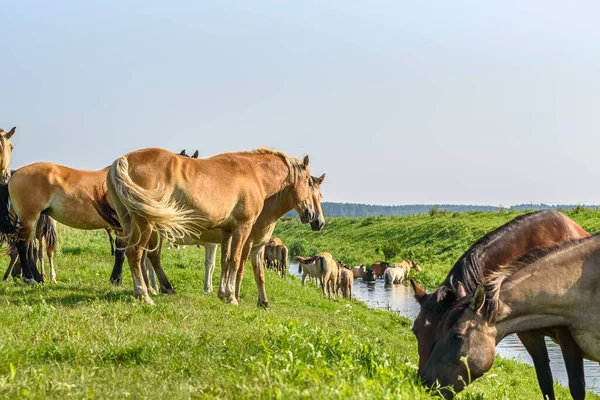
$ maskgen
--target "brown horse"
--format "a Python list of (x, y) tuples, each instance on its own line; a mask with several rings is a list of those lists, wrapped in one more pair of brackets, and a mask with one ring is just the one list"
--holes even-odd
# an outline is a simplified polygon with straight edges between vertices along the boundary
[[(500, 267), (489, 277), (487, 286), (478, 286), (474, 293), (455, 303), (444, 318), (441, 335), (420, 375), (425, 383), (432, 384), (437, 381), (443, 386), (450, 386), (457, 392), (489, 370), (494, 360), (496, 344), (509, 334), (565, 326), (587, 358), (600, 362), (600, 318), (595, 311), (600, 307), (600, 298), (596, 295), (600, 284), (600, 234), (576, 240), (548, 249), (533, 250), (509, 266)], [(448, 390), (444, 395), (449, 398), (453, 396)]]
[(302, 266), (303, 272), (304, 270), (302, 281), (304, 285), (304, 278), (307, 274), (316, 279), (320, 279), (323, 295), (324, 297), (328, 297), (330, 299), (334, 299), (337, 297), (338, 285), (341, 279), (341, 269), (330, 253), (326, 252), (322, 252), (312, 257), (306, 257), (296, 256), (296, 258)]
[(352, 291), (354, 276), (351, 270), (343, 267), (342, 266), (340, 270), (341, 274), (341, 277), (339, 285), (339, 289), (340, 289), (344, 298), (352, 299)]
[[(47, 255), (50, 266), (50, 277), (52, 283), (56, 283), (56, 274), (54, 266), (54, 253), (56, 249), (57, 242), (56, 221), (45, 215), (41, 215), (36, 228), (36, 238), (38, 242), (37, 253), (37, 259), (40, 263), (42, 276), (45, 277), (44, 252)], [(10, 262), (3, 278), (6, 282), (11, 274), (13, 278), (20, 277), (22, 273), (21, 263), (18, 260), (18, 253), (15, 242), (9, 244), (8, 250), (10, 257)]]
[[(268, 243), (283, 244), (279, 238), (271, 236), (278, 220), (296, 206), (292, 197), (281, 197), (277, 194), (268, 198), (265, 202), (261, 213), (253, 226), (249, 239), (252, 243), (250, 258), (257, 286), (259, 287), (259, 306), (269, 307), (266, 292), (264, 276), (264, 266), (263, 262), (265, 247)], [(205, 274), (204, 289), (207, 293), (212, 292), (212, 278), (215, 266), (217, 245), (206, 241), (202, 243), (205, 248)], [(110, 214), (115, 212), (106, 204), (105, 199), (99, 198), (97, 208), (107, 211), (105, 218), (110, 221)], [(318, 178), (313, 177), (313, 190), (317, 192), (320, 199), (320, 185), (324, 182), (325, 174)], [(216, 230), (209, 235), (218, 243), (222, 242), (220, 230)], [(239, 299), (241, 278), (236, 283), (236, 298)], [(170, 283), (161, 281), (161, 287), (171, 287)], [(121, 270), (113, 271), (112, 276), (121, 276)], [(237, 275), (242, 276), (245, 266), (245, 262)], [(151, 258), (158, 255), (149, 254)], [(208, 238), (204, 235), (203, 239)]]
[[(418, 340), (419, 362), (419, 371), (423, 369), (437, 340), (441, 329), (440, 322), (444, 315), (456, 300), (475, 291), (477, 285), (483, 284), (503, 265), (513, 262), (529, 250), (540, 247), (549, 247), (577, 238), (587, 237), (589, 234), (568, 217), (556, 211), (546, 210), (523, 215), (516, 218), (479, 239), (466, 253), (461, 256), (448, 275), (444, 283), (431, 294), (427, 294), (424, 290), (412, 281), (416, 300), (421, 304), (421, 310), (414, 323), (413, 330)], [(583, 361), (577, 346), (566, 329), (556, 328), (550, 331), (521, 332), (517, 335), (533, 359), (540, 386), (544, 396), (554, 400), (553, 382), (546, 345), (543, 336), (547, 334), (558, 340), (561, 346), (568, 373), (571, 392), (575, 399), (585, 395), (585, 386), (583, 380)]]
[(287, 271), (288, 249), (284, 244), (276, 245), (268, 243), (264, 248), (264, 253), (265, 263), (267, 267), (271, 267), (275, 268), (281, 277), (285, 277)]
[(374, 270), (376, 278), (379, 277), (383, 277), (384, 275), (385, 270), (390, 267), (390, 264), (386, 262), (378, 262), (371, 265), (371, 268)]
[(237, 288), (241, 283), (244, 262), (253, 246), (249, 238), (254, 224), (269, 197), (277, 195), (286, 202), (291, 202), (300, 215), (303, 223), (310, 223), (313, 230), (321, 230), (325, 224), (320, 204), (320, 192), (308, 169), (308, 157), (300, 161), (274, 150), (262, 149), (249, 152), (227, 153), (204, 159), (192, 159), (179, 157), (163, 149), (146, 149), (127, 154), (117, 159), (110, 168), (107, 184), (127, 241), (126, 253), (134, 281), (134, 295), (141, 298), (148, 304), (152, 304), (141, 272), (140, 261), (145, 247), (156, 248), (159, 242), (152, 239), (152, 232), (156, 231), (173, 242), (189, 243), (216, 242), (219, 232), (222, 246), (222, 271), (218, 297), (238, 305)]

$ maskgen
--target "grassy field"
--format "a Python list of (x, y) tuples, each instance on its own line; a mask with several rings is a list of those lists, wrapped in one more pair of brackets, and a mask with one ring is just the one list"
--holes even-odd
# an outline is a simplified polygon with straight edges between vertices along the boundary
[[(331, 302), (322, 298), (319, 287), (312, 285), (303, 288), (297, 278), (280, 279), (272, 272), (267, 272), (267, 288), (272, 311), (264, 311), (255, 306), (257, 294), (250, 267), (247, 271), (242, 290), (242, 304), (238, 307), (222, 304), (215, 295), (203, 294), (203, 249), (192, 248), (164, 252), (164, 265), (178, 294), (155, 296), (156, 307), (148, 307), (133, 299), (130, 275), (125, 274), (123, 288), (110, 287), (108, 280), (112, 264), (106, 233), (77, 231), (60, 226), (60, 249), (55, 256), (59, 284), (31, 287), (12, 281), (0, 285), (0, 398), (280, 398), (284, 399), (305, 398), (425, 399), (432, 397), (418, 384), (416, 344), (408, 320), (386, 311), (373, 310), (356, 301)], [(367, 262), (382, 258), (374, 249), (397, 239), (403, 252), (398, 258), (414, 253), (427, 269), (427, 279), (433, 283), (440, 279), (444, 268), (463, 251), (468, 241), (514, 216), (505, 214), (465, 215), (461, 214), (378, 219), (330, 220), (324, 232), (316, 233), (294, 221), (284, 221), (278, 228), (278, 235), (307, 249), (330, 250), (341, 258)], [(492, 371), (469, 387), (460, 399), (528, 399), (540, 397), (532, 368), (515, 362), (498, 359)], [(568, 398), (566, 388), (556, 386), (559, 398)], [(580, 221), (592, 222), (595, 215), (583, 213)]]

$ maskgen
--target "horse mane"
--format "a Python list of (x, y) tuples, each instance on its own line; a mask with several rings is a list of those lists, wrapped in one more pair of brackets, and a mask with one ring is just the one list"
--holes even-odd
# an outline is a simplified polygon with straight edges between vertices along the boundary
[[(516, 272), (545, 258), (555, 256), (564, 251), (586, 244), (595, 238), (600, 237), (600, 233), (595, 234), (581, 239), (573, 239), (558, 245), (546, 248), (538, 248), (530, 250), (514, 262), (509, 265), (502, 265), (488, 277), (488, 283), (484, 286), (485, 292), (485, 301), (482, 307), (482, 315), (488, 322), (492, 322), (496, 320), (500, 311), (500, 291), (503, 283), (512, 276)], [(453, 303), (441, 322), (445, 330), (448, 330), (458, 319), (470, 304), (473, 297), (473, 293), (460, 299)]]
[(543, 210), (521, 215), (507, 223), (486, 234), (474, 243), (459, 259), (451, 269), (442, 286), (446, 287), (454, 291), (458, 291), (461, 284), (468, 293), (473, 293), (478, 285), (484, 285), (487, 279), (486, 274), (490, 274), (490, 271), (484, 271), (484, 264), (482, 261), (485, 255), (486, 246), (487, 247), (511, 231), (534, 218), (540, 218), (545, 215), (558, 212), (553, 210)]
[(302, 173), (304, 169), (304, 165), (302, 161), (283, 152), (273, 149), (264, 147), (266, 148), (257, 148), (250, 151), (240, 152), (243, 154), (254, 154), (273, 155), (278, 157), (284, 161), (289, 170), (289, 175), (290, 183), (295, 184), (297, 180), (302, 177)]

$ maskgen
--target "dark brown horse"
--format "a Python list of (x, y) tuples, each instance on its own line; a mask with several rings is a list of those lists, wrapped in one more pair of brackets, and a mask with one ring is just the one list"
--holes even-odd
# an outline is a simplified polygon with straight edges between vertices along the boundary
[(443, 318), (440, 337), (420, 375), (424, 383), (430, 385), (438, 381), (443, 388), (441, 393), (448, 399), (489, 370), (495, 358), (495, 347), (505, 336), (516, 333), (563, 326), (568, 330), (587, 358), (600, 363), (600, 317), (596, 311), (600, 305), (600, 298), (597, 294), (600, 286), (600, 233), (589, 237), (574, 240), (551, 248), (534, 249), (510, 265), (503, 266), (491, 276), (485, 286), (478, 286), (474, 293), (456, 302)]
[[(546, 210), (523, 215), (516, 218), (479, 239), (454, 265), (443, 284), (429, 295), (420, 287), (411, 280), (415, 293), (415, 297), (422, 307), (412, 329), (418, 340), (419, 358), (419, 372), (424, 368), (441, 331), (440, 321), (456, 300), (474, 292), (478, 285), (486, 283), (489, 276), (501, 266), (515, 261), (529, 250), (542, 247), (550, 247), (570, 240), (590, 236), (579, 225), (558, 211)], [(545, 398), (554, 399), (553, 382), (544, 335), (551, 336), (559, 341), (566, 365), (571, 393), (576, 400), (585, 397), (585, 388), (583, 372), (583, 357), (581, 351), (568, 331), (562, 327), (518, 333), (518, 336), (533, 359), (540, 387)]]

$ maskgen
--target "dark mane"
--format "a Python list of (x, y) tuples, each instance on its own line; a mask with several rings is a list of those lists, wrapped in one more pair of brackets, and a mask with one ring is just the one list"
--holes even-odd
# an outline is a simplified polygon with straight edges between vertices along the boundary
[(485, 265), (484, 260), (486, 252), (486, 248), (493, 245), (498, 240), (524, 223), (528, 223), (534, 219), (543, 218), (547, 215), (559, 212), (551, 210), (542, 210), (519, 216), (505, 224), (488, 233), (472, 245), (459, 259), (452, 268), (443, 284), (442, 285), (455, 291), (459, 290), (459, 284), (462, 284), (467, 293), (473, 293), (478, 285), (483, 285), (486, 280), (484, 268)]

